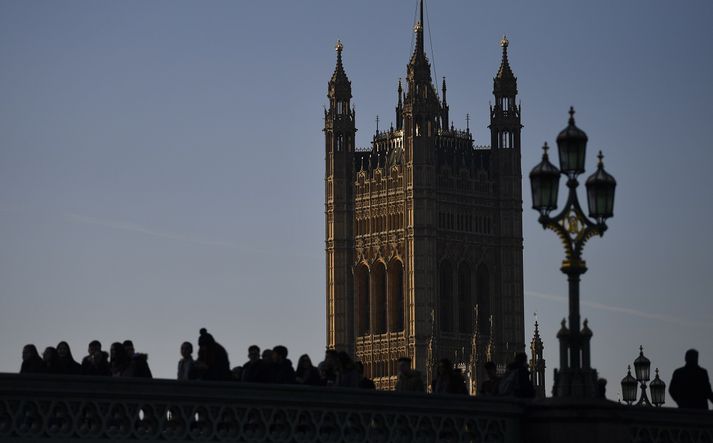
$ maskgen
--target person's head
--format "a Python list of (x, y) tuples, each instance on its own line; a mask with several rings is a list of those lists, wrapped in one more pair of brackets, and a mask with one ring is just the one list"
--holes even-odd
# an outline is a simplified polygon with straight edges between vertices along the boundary
[(23, 347), (22, 356), (23, 361), (25, 361), (35, 357), (39, 358), (39, 354), (35, 345), (33, 344), (28, 344)]
[(88, 348), (88, 353), (89, 355), (93, 355), (101, 351), (102, 344), (101, 346), (101, 344), (98, 340), (94, 340), (89, 343)]
[(62, 341), (60, 342), (59, 342), (56, 348), (57, 349), (58, 357), (62, 359), (72, 359), (72, 356), (70, 348), (67, 342), (66, 341)]
[(123, 342), (122, 344), (126, 353), (129, 357), (137, 353), (134, 349), (134, 342), (130, 340), (124, 340), (124, 344)]
[(201, 328), (199, 332), (199, 336), (198, 343), (200, 347), (208, 346), (213, 344), (216, 342), (215, 341), (212, 335), (207, 332), (206, 328)]
[(325, 352), (325, 359), (324, 361), (328, 367), (335, 368), (338, 366), (338, 353), (336, 350), (332, 349), (327, 349)]
[(319, 363), (317, 367), (320, 378), (320, 379), (325, 380), (327, 379), (327, 365), (325, 361)]
[(264, 349), (262, 352), (261, 356), (262, 360), (272, 362), (273, 358), (273, 350), (271, 349)]
[(280, 345), (273, 347), (273, 361), (277, 362), (281, 362), (285, 360), (287, 358), (288, 352), (287, 348), (284, 346)]
[(128, 356), (126, 349), (122, 343), (118, 342), (113, 342), (110, 347), (110, 360), (113, 362), (120, 362), (126, 360)]
[(398, 370), (399, 374), (404, 374), (408, 373), (411, 367), (411, 359), (407, 357), (402, 357), (398, 359)]
[(484, 367), (489, 378), (493, 379), (497, 377), (497, 367), (495, 363), (491, 361), (489, 361), (484, 364)]
[(686, 352), (685, 357), (685, 359), (686, 365), (691, 366), (697, 366), (698, 364), (698, 351), (694, 349), (690, 349)]
[(441, 359), (437, 368), (437, 375), (442, 376), (452, 372), (452, 363), (447, 359)]
[(255, 362), (259, 360), (260, 358), (260, 348), (256, 345), (251, 345), (248, 349), (248, 357), (250, 362)]
[(182, 343), (180, 349), (180, 353), (183, 358), (191, 358), (193, 350), (193, 345), (189, 342), (187, 341)]
[(42, 357), (44, 361), (44, 362), (49, 364), (54, 363), (57, 359), (57, 352), (56, 348), (52, 347), (47, 347), (44, 351)]
[(313, 366), (310, 357), (306, 354), (304, 354), (299, 358), (298, 363), (298, 369), (307, 370), (311, 369)]
[(351, 358), (347, 352), (343, 351), (339, 351), (337, 355), (337, 358), (339, 363), (339, 367), (340, 367), (342, 371), (349, 371), (353, 369), (353, 363)]

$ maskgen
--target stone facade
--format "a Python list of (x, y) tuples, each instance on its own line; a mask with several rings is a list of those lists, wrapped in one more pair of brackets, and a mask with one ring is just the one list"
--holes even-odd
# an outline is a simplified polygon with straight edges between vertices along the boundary
[(342, 65), (343, 44), (337, 43), (337, 64), (328, 86), (329, 107), (325, 110), (326, 192), (327, 347), (347, 351), (364, 363), (367, 376), (372, 377), (380, 389), (390, 389), (395, 385), (397, 358), (405, 356), (411, 357), (415, 368), (428, 373), (435, 359), (460, 357), (463, 361), (482, 360), (488, 343), (493, 358), (502, 365), (516, 352), (524, 352), (522, 242), (522, 213), (520, 147), (520, 107), (516, 103), (517, 85), (507, 57), (508, 39), (502, 38), (502, 64), (494, 79), (494, 101), (490, 113), (490, 146), (476, 146), (470, 128), (456, 129), (450, 119), (444, 77), (440, 96), (431, 78), (431, 68), (424, 50), (423, 9), (415, 28), (415, 46), (407, 70), (405, 91), (399, 81), (394, 126), (374, 134), (370, 149), (355, 148), (355, 112), (351, 103), (351, 84)]

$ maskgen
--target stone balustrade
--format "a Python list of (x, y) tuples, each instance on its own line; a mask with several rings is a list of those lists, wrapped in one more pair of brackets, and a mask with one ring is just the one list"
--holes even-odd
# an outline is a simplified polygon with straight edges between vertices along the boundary
[(38, 375), (0, 374), (0, 441), (128, 441), (301, 442), (575, 442), (713, 442), (713, 413), (677, 410), (627, 407), (611, 402), (563, 402), (549, 399), (531, 402), (496, 398), (492, 399), (293, 386), (228, 383)]

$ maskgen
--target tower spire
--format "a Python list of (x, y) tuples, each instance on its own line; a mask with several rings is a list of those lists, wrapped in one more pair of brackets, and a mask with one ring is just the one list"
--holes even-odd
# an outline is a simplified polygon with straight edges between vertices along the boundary
[(503, 79), (514, 79), (515, 77), (513, 73), (509, 64), (508, 56), (508, 52), (509, 41), (505, 35), (504, 35), (500, 42), (502, 49), (502, 58), (500, 67), (497, 73), (496, 78)]
[(337, 53), (337, 57), (335, 69), (329, 82), (329, 98), (336, 98), (347, 99), (351, 98), (351, 83), (348, 78), (344, 69), (342, 61), (343, 44), (339, 39), (334, 47)]
[(426, 56), (424, 46), (424, 17), (423, 12), (424, 8), (424, 4), (423, 0), (420, 0), (420, 8), (419, 19), (413, 28), (416, 35), (416, 42), (412, 56), (408, 67), (409, 75), (409, 83), (414, 81), (431, 83), (430, 65)]

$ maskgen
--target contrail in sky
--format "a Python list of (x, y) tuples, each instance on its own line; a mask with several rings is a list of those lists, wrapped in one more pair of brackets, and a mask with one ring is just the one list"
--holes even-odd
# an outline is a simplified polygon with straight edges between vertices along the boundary
[(134, 223), (121, 221), (102, 219), (75, 214), (68, 213), (63, 215), (67, 220), (74, 223), (79, 223), (96, 225), (114, 229), (143, 234), (156, 237), (192, 243), (207, 246), (217, 246), (235, 248), (237, 245), (228, 242), (204, 240), (173, 233), (154, 230)]
[[(652, 320), (662, 321), (683, 326), (691, 326), (705, 328), (710, 328), (712, 324), (704, 322), (686, 319), (665, 314), (652, 313), (630, 308), (609, 305), (596, 302), (586, 301), (580, 301), (581, 305), (588, 306), (597, 309), (612, 312), (620, 313)], [(530, 291), (525, 291), (526, 295), (546, 300), (553, 301), (560, 303), (568, 303), (567, 297), (550, 294), (546, 294)]]

